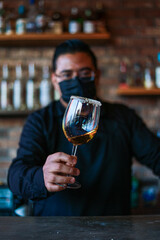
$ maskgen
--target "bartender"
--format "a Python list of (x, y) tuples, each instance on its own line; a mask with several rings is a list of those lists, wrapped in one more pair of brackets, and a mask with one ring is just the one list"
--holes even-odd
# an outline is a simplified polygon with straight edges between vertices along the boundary
[[(98, 68), (97, 60), (93, 52), (87, 44), (79, 40), (74, 39), (63, 42), (55, 50), (52, 63), (52, 82), (55, 89), (60, 94), (60, 100), (51, 102), (48, 106), (34, 112), (28, 116), (21, 135), (17, 155), (10, 166), (8, 174), (8, 185), (15, 196), (20, 197), (26, 201), (32, 201), (33, 205), (33, 215), (38, 216), (84, 216), (125, 215), (130, 214), (131, 171), (132, 159), (134, 157), (141, 163), (151, 168), (156, 175), (160, 176), (160, 139), (155, 136), (147, 127), (142, 120), (133, 110), (122, 104), (101, 101), (102, 104), (98, 132), (89, 143), (78, 146), (77, 157), (71, 156), (72, 144), (66, 139), (62, 130), (62, 120), (66, 107), (71, 95), (75, 95), (94, 99), (98, 99), (96, 93), (96, 86), (100, 77), (100, 72)], [(82, 187), (76, 190), (67, 188), (67, 184), (72, 184), (76, 180), (81, 183)]]

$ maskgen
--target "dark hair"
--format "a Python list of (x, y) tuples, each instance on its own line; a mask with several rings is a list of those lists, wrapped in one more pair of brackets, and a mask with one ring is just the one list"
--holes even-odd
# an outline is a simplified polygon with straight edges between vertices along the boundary
[(65, 54), (70, 53), (83, 52), (87, 54), (91, 57), (94, 66), (97, 70), (97, 60), (95, 55), (87, 44), (80, 40), (76, 39), (72, 39), (64, 42), (57, 46), (53, 56), (52, 67), (53, 72), (55, 72), (56, 68), (56, 62), (59, 56)]

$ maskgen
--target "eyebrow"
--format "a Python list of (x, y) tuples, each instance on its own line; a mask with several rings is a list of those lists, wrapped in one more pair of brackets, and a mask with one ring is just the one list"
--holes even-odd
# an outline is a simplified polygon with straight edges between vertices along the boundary
[[(75, 70), (67, 69), (62, 70), (60, 73), (67, 73), (68, 72), (69, 73)], [(77, 71), (89, 70), (93, 70), (89, 67), (84, 67), (80, 69)]]

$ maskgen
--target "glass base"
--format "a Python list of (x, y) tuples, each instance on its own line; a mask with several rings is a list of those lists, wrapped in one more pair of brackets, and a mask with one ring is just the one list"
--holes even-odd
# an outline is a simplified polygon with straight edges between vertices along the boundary
[(77, 189), (81, 188), (81, 184), (78, 182), (73, 183), (75, 184), (67, 184), (67, 188), (72, 189)]

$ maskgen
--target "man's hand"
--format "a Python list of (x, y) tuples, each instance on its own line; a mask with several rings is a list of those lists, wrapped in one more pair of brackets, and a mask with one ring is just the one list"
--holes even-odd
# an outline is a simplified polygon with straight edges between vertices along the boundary
[[(62, 152), (58, 152), (48, 156), (45, 163), (43, 167), (43, 173), (45, 186), (49, 192), (57, 192), (65, 189), (66, 188), (68, 183), (71, 184), (72, 184), (75, 182), (75, 178), (73, 176), (78, 176), (80, 173), (79, 169), (75, 168), (75, 166), (77, 162), (77, 157), (66, 154)], [(67, 176), (69, 175), (73, 175), (71, 176)]]

